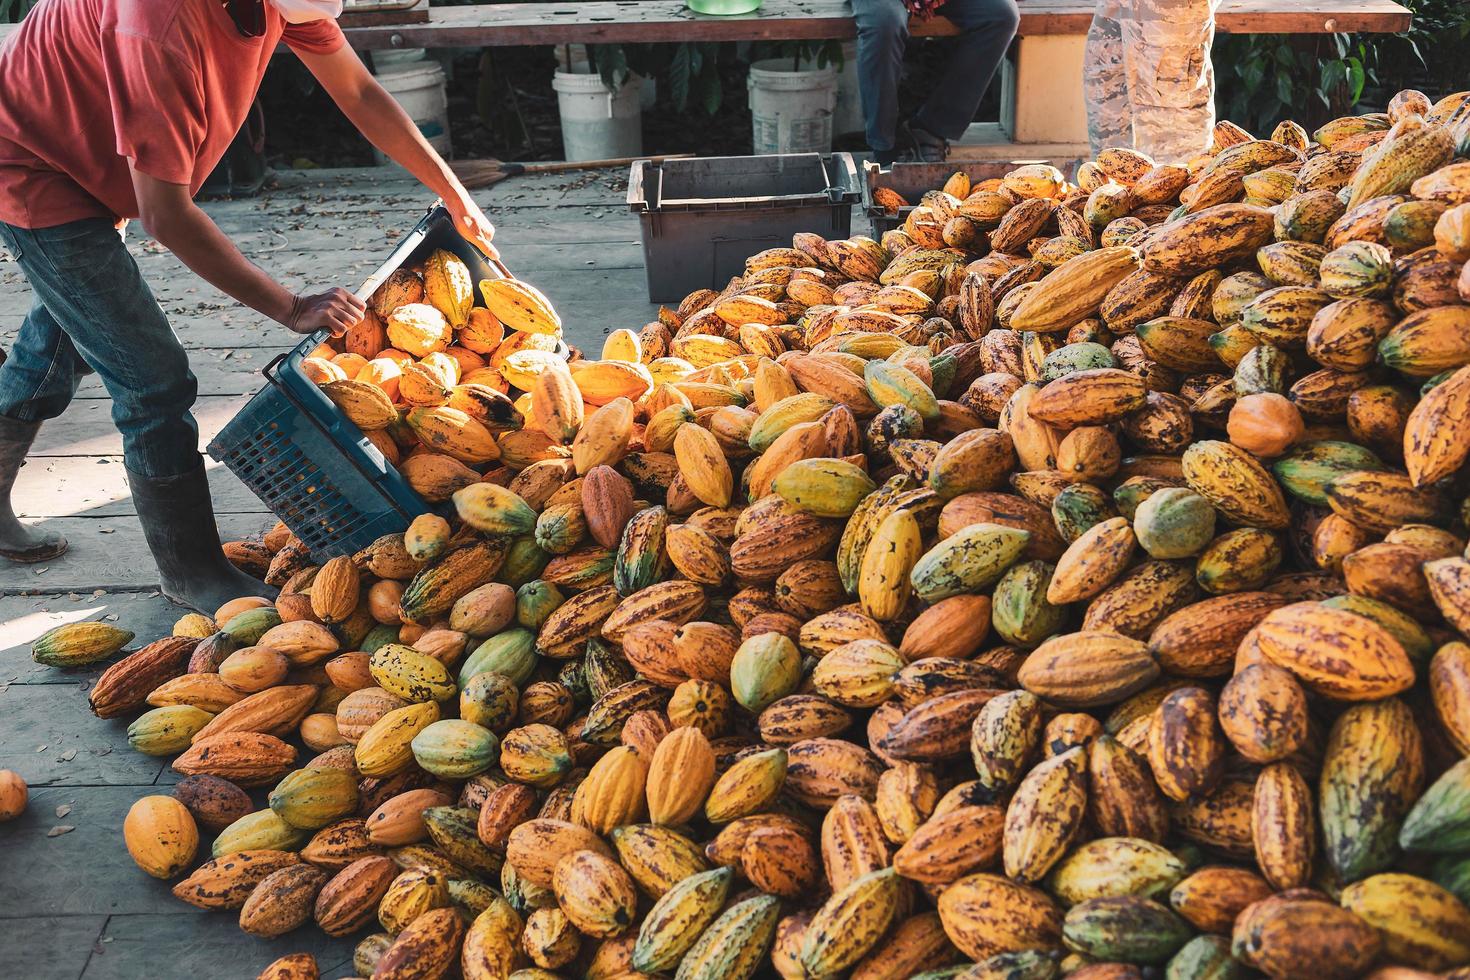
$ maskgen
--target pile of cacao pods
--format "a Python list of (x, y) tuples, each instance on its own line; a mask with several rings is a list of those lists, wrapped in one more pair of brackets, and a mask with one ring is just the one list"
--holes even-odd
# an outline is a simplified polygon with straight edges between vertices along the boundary
[[(641, 330), (613, 332), (598, 360), (523, 358), (527, 393), (513, 402), (527, 436), (405, 533), (317, 566), (279, 525), (261, 541), (280, 599), (236, 601), (115, 662), (90, 693), (100, 716), (135, 715), (129, 738), (187, 775), (173, 795), (140, 799), (123, 831), (134, 859), (191, 904), (235, 912), (249, 933), (364, 933), (354, 963), (361, 977), (555, 978), (1111, 978), (1470, 978), (1470, 508), (1470, 92), (1437, 101), (1404, 91), (1384, 114), (1334, 120), (1312, 135), (1287, 122), (1264, 140), (1222, 122), (1212, 155), (1174, 167), (1115, 149), (1082, 166), (1075, 185), (1044, 165), (973, 185), (962, 173), (924, 197), (882, 241), (804, 236), (758, 255), (724, 291), (700, 291)], [(42, 638), (36, 658), (62, 666), (113, 655), (132, 637), (106, 624), (77, 624)], [(278, 960), (263, 977), (314, 977), (309, 955)], [(196, 864), (200, 827), (215, 834), (211, 860)]]
[[(395, 269), (373, 293), (363, 319), (339, 338), (319, 345), (302, 360), (301, 369), (426, 501), (443, 502), (453, 491), (478, 481), (484, 465), (504, 459), (508, 465), (546, 451), (546, 442), (534, 427), (526, 427), (509, 394), (526, 391), (549, 365), (564, 367), (568, 353), (561, 341), (561, 318), (538, 288), (515, 278), (485, 279), (476, 285), (464, 260), (439, 248), (418, 264)], [(233, 542), (226, 552), (236, 564), (257, 577), (273, 579), (269, 565), (273, 555), (257, 542)]]

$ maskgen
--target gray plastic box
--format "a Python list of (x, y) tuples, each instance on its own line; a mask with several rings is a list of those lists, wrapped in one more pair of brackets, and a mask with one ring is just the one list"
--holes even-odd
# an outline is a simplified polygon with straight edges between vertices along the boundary
[(852, 208), (863, 196), (852, 155), (840, 152), (826, 156), (816, 153), (635, 161), (631, 168), (627, 201), (640, 218), (650, 302), (674, 304), (698, 288), (722, 289), (730, 278), (741, 274), (747, 257), (770, 247), (790, 246), (793, 234), (809, 231), (829, 239), (850, 237)]

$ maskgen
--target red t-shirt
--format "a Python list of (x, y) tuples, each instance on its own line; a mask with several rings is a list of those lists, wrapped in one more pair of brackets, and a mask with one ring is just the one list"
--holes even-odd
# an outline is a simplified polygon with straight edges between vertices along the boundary
[(270, 3), (264, 4), (265, 30), (261, 37), (244, 38), (219, 0), (41, 0), (0, 50), (0, 171), (0, 221), (25, 228), (41, 228), (89, 217), (133, 218), (139, 214), (127, 160), (141, 172), (167, 182), (186, 184), (195, 192), (221, 158), (244, 121), (278, 42), (283, 39), (296, 52), (328, 54), (346, 43), (334, 20), (288, 25)]

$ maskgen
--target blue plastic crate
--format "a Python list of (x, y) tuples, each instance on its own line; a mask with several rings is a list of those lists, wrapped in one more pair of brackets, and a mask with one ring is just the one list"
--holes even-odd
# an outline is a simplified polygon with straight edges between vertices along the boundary
[[(359, 550), (383, 534), (403, 531), (413, 518), (431, 509), (383, 455), (302, 371), (302, 360), (328, 336), (323, 332), (308, 337), (290, 351), (273, 359), (262, 372), (268, 383), (206, 447), (210, 456), (227, 466), (309, 549), (317, 561)], [(402, 266), (423, 261), (435, 248), (450, 251), (466, 262), (475, 281), (502, 277), (502, 273), (458, 234), (446, 209), (437, 206), (425, 216), (376, 272), (365, 281), (357, 294), (366, 299), (388, 275)]]

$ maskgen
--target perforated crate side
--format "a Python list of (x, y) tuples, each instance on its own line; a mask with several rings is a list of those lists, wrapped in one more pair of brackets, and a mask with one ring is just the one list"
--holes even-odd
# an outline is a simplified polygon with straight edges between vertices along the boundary
[[(306, 338), (262, 369), (268, 383), (208, 447), (209, 454), (229, 467), (308, 546), (317, 562), (358, 550), (384, 534), (403, 531), (414, 517), (428, 510), (427, 504), (356, 426), (346, 419), (302, 368), (302, 362), (328, 335), (321, 331)], [(358, 291), (365, 298), (396, 269), (442, 247), (466, 261), (474, 279), (498, 278), (510, 273), (489, 261), (459, 235), (446, 209), (440, 204), (429, 211)]]
[(404, 529), (408, 521), (385, 501), (381, 492), (343, 457), (342, 450), (310, 422), (280, 392), (266, 388), (220, 433), (209, 447), (210, 454), (225, 464), (318, 557), (349, 553), (365, 546), (382, 534)]

